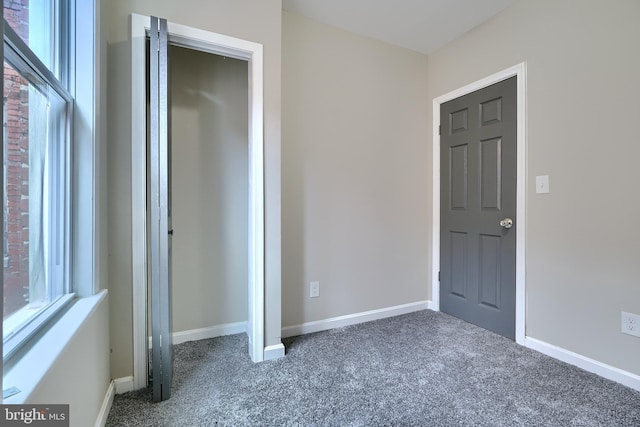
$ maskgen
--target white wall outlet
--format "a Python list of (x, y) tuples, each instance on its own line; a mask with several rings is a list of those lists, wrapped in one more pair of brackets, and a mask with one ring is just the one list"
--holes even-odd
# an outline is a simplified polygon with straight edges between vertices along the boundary
[(621, 329), (622, 333), (628, 334), (633, 336), (640, 337), (640, 315), (629, 313), (623, 311), (621, 314)]
[(320, 284), (319, 281), (312, 281), (314, 282), (310, 282), (310, 291), (309, 296), (312, 298), (319, 297), (320, 292), (319, 291)]

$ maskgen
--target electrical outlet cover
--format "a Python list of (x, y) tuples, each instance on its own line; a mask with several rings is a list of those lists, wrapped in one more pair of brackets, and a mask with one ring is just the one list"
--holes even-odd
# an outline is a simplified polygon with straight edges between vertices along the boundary
[(314, 282), (310, 282), (310, 295), (308, 295), (312, 298), (319, 297), (319, 281), (312, 281)]
[(621, 332), (633, 336), (640, 337), (640, 315), (632, 314), (633, 313), (622, 312), (621, 317)]

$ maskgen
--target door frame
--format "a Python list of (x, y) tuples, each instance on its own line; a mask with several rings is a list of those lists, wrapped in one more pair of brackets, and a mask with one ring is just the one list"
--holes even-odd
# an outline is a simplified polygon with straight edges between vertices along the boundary
[(525, 251), (526, 224), (525, 219), (526, 187), (526, 61), (469, 84), (438, 97), (433, 100), (433, 135), (432, 168), (433, 172), (432, 185), (432, 251), (431, 308), (436, 311), (440, 311), (440, 284), (439, 280), (440, 264), (440, 184), (441, 180), (440, 161), (440, 108), (442, 104), (512, 77), (517, 76), (517, 156), (516, 163), (517, 175), (516, 190), (516, 276), (515, 339), (518, 344), (525, 345), (526, 300)]
[[(174, 23), (168, 22), (169, 39), (172, 44), (196, 50), (248, 61), (249, 190), (249, 216), (248, 233), (249, 241), (248, 292), (249, 300), (247, 329), (250, 357), (255, 362), (264, 361), (264, 327), (265, 297), (264, 293), (265, 249), (265, 223), (263, 108), (263, 48), (261, 44)], [(146, 35), (150, 28), (150, 16), (131, 14), (131, 86), (132, 102), (131, 106), (132, 156), (131, 172), (132, 234), (133, 331), (133, 384), (135, 390), (147, 386), (148, 341), (147, 318), (147, 275), (146, 158)]]

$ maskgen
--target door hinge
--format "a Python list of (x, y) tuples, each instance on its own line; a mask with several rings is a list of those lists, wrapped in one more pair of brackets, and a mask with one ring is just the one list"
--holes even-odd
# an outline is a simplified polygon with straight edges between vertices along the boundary
[(438, 280), (440, 283), (441, 277), (441, 273), (439, 270), (438, 275)]
[(439, 125), (439, 135), (441, 135), (441, 125)]

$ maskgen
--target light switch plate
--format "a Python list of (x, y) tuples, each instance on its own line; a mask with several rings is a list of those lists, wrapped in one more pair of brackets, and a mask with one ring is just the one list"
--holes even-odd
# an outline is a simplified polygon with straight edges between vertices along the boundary
[(536, 176), (536, 193), (539, 194), (545, 194), (549, 193), (549, 176), (547, 175), (544, 175), (540, 176)]

